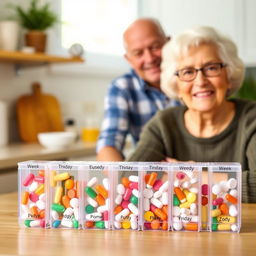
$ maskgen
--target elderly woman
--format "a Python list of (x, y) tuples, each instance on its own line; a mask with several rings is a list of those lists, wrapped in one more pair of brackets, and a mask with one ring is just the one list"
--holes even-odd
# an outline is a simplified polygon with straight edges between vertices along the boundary
[(220, 34), (214, 29), (210, 27), (198, 27), (182, 33), (166, 44), (163, 50), (162, 75), (161, 89), (170, 97), (178, 97), (185, 105), (160, 111), (144, 129), (137, 147), (135, 151), (128, 160), (133, 161), (159, 161), (163, 160), (174, 161), (227, 162), (240, 162), (243, 169), (243, 202), (256, 202), (256, 102), (237, 99), (229, 99), (228, 97), (239, 89), (243, 80), (244, 68), (242, 61), (238, 57), (235, 44), (228, 38)]

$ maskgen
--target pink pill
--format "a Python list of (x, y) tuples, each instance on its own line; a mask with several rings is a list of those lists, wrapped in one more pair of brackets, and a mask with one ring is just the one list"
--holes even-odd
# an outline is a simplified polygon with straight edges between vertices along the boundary
[(150, 204), (150, 211), (154, 212), (156, 208), (157, 210), (157, 207), (152, 204)]
[(33, 193), (30, 193), (29, 198), (32, 202), (37, 202), (39, 199), (39, 194), (38, 196), (35, 192), (31, 192)]
[(163, 182), (160, 180), (156, 180), (153, 186), (153, 189), (157, 191), (158, 190), (160, 190), (158, 189), (162, 186)]
[(44, 228), (45, 226), (45, 220), (44, 219), (40, 221), (40, 227)]
[(131, 196), (132, 192), (133, 191), (129, 188), (128, 187), (125, 191), (124, 195), (123, 196), (124, 201), (125, 200), (129, 200)]
[(37, 176), (34, 178), (34, 182), (35, 181), (39, 183), (44, 183), (44, 177), (42, 176)]
[(144, 225), (145, 229), (151, 229), (151, 223), (145, 222)]
[(109, 216), (108, 211), (104, 211), (103, 214), (103, 220), (105, 221), (109, 220)]
[(203, 195), (208, 195), (208, 185), (207, 184), (203, 184), (201, 188), (202, 194)]
[(138, 183), (136, 182), (130, 182), (129, 184), (129, 188), (132, 189), (137, 189), (138, 191)]
[(216, 205), (221, 205), (223, 202), (224, 201), (223, 198), (215, 198), (217, 199), (213, 200), (213, 205), (218, 206)]
[(182, 180), (185, 178), (185, 173), (181, 172), (178, 172), (176, 175), (177, 179)]
[(28, 175), (23, 182), (23, 185), (26, 186), (30, 185), (33, 181), (35, 176), (33, 176), (35, 175), (31, 173), (29, 174)]
[(123, 200), (121, 204), (122, 207), (124, 208), (128, 208), (128, 205), (130, 202), (126, 200)]

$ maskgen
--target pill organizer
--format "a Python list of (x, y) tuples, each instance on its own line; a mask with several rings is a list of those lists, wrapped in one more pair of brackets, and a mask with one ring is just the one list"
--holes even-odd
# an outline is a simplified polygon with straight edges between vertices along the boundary
[(33, 161), (18, 163), (19, 223), (20, 227), (35, 228), (73, 229), (132, 230), (148, 231), (153, 230), (179, 232), (198, 232), (202, 231), (211, 232), (239, 232), (241, 227), (241, 165), (237, 163), (195, 163), (115, 162), (55, 161)]

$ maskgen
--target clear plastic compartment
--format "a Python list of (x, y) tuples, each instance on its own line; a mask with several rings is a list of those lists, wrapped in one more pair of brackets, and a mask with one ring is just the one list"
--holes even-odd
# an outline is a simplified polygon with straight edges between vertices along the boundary
[(169, 198), (168, 194), (170, 194), (168, 190), (169, 187), (168, 166), (167, 164), (153, 163), (143, 163), (140, 167), (141, 171), (142, 189), (141, 187), (142, 199), (141, 210), (142, 214), (141, 216), (142, 220), (141, 221), (143, 230), (168, 230), (168, 212)]
[(80, 225), (79, 224), (79, 209), (80, 205), (79, 200), (81, 192), (80, 184), (80, 180), (78, 170), (78, 163), (68, 161), (70, 162), (53, 162), (49, 165), (48, 169), (49, 175), (49, 212), (49, 221), (46, 225), (52, 228), (73, 228), (78, 229)]
[(113, 216), (112, 222), (113, 224), (113, 229), (125, 229), (138, 230), (140, 225), (139, 225), (138, 221), (140, 214), (140, 192), (139, 194), (140, 187), (138, 167), (138, 164), (128, 163), (119, 163), (114, 166), (113, 171), (113, 199), (111, 212), (111, 216)]
[(110, 209), (110, 188), (111, 184), (110, 180), (111, 174), (111, 169), (112, 165), (99, 162), (88, 162), (82, 165), (80, 169), (82, 173), (82, 180), (81, 178), (82, 186), (82, 201), (81, 205), (82, 213), (82, 223), (84, 229), (111, 229), (110, 216), (109, 217)]
[(225, 163), (221, 164), (217, 163), (209, 167), (209, 176), (210, 198), (210, 204), (211, 206), (209, 215), (211, 216), (210, 223), (211, 231), (226, 232), (239, 232), (241, 225), (241, 165), (233, 163)]
[(200, 231), (201, 229), (201, 173), (202, 173), (200, 165), (192, 164), (182, 164), (182, 163), (172, 167), (172, 175), (173, 181), (171, 185), (172, 203), (171, 215), (172, 217), (171, 222), (173, 231)]
[(46, 216), (47, 211), (46, 192), (47, 190), (45, 174), (46, 166), (47, 161), (28, 161), (24, 162), (18, 163), (18, 176), (19, 206), (19, 225), (22, 227), (38, 227), (45, 228)]

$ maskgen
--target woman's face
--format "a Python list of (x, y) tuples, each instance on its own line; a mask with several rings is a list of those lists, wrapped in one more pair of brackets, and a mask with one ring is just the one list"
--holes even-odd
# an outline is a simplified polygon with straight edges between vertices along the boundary
[[(181, 81), (179, 77), (176, 77), (177, 81), (177, 86), (178, 96), (183, 100), (185, 104), (189, 109), (201, 112), (210, 112), (218, 109), (224, 103), (226, 99), (226, 95), (227, 91), (230, 86), (227, 75), (226, 68), (222, 67), (219, 75), (214, 77), (206, 77), (202, 71), (198, 71), (194, 80), (188, 82), (186, 81)], [(191, 47), (188, 52), (187, 56), (182, 56), (177, 62), (177, 70), (181, 70), (185, 68), (192, 68), (199, 69), (209, 64), (214, 63), (222, 63), (222, 62), (218, 55), (216, 46), (209, 44), (203, 44), (197, 47)]]

